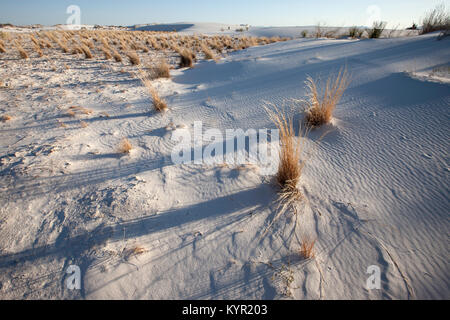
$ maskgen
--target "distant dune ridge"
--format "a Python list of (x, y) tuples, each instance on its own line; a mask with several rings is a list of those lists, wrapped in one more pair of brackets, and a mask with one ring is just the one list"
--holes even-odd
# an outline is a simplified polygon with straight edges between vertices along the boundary
[[(192, 22), (180, 22), (176, 23), (159, 24), (155, 23), (151, 24), (142, 24), (125, 27), (99, 26), (89, 25), (81, 25), (80, 27), (87, 30), (92, 30), (99, 28), (110, 30), (114, 29), (143, 31), (176, 32), (189, 35), (198, 34), (213, 35), (220, 34), (265, 37), (283, 37), (298, 38), (302, 37), (302, 33), (306, 32), (308, 37), (312, 37), (317, 31), (317, 26), (266, 27), (256, 26), (252, 26), (245, 24), (198, 23)], [(66, 25), (61, 25), (45, 27), (37, 25), (32, 27), (25, 27), (9, 26), (5, 27), (8, 31), (19, 32), (24, 32), (44, 30), (66, 30), (71, 28)], [(319, 26), (324, 37), (327, 33), (337, 36), (347, 36), (351, 27), (343, 27)], [(419, 34), (420, 30), (385, 29), (384, 36), (394, 37), (415, 35)], [(366, 27), (357, 27), (364, 30)]]

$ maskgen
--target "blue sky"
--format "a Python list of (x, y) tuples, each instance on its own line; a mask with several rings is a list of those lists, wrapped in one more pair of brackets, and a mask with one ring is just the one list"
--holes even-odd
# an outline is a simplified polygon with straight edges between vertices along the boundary
[(393, 26), (405, 27), (411, 25), (413, 21), (420, 22), (425, 12), (433, 8), (438, 4), (443, 3), (449, 8), (450, 0), (294, 0), (144, 0), (15, 0), (0, 0), (0, 23), (11, 23), (19, 25), (30, 24), (52, 25), (65, 23), (69, 16), (66, 12), (66, 8), (71, 4), (78, 5), (81, 9), (81, 24), (130, 25), (143, 23), (200, 22), (218, 22), (232, 24), (246, 23), (255, 26), (297, 26), (314, 25), (320, 22), (329, 26), (367, 25), (371, 18), (377, 17)]

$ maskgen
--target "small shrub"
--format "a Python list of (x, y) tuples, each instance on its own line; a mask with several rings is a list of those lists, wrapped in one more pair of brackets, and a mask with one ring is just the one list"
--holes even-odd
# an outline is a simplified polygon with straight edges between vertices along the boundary
[(195, 54), (191, 51), (189, 49), (185, 49), (179, 54), (181, 55), (180, 66), (181, 68), (185, 68), (187, 67), (191, 68), (193, 67), (193, 63), (195, 58)]
[(315, 34), (315, 38), (319, 38), (323, 37), (323, 32), (320, 22), (316, 27)]
[(380, 38), (385, 28), (387, 23), (386, 22), (378, 21), (373, 23), (373, 27), (370, 29), (368, 31), (369, 38), (373, 39), (376, 38)]
[(301, 33), (302, 38), (306, 38), (308, 35), (308, 31), (305, 30), (304, 29)]
[(361, 29), (355, 26), (354, 26), (349, 29), (349, 37), (354, 38), (360, 38), (362, 35), (364, 31), (364, 30)]
[(446, 31), (450, 30), (450, 15), (446, 8), (444, 4), (441, 4), (431, 11), (427, 13), (422, 23), (422, 27), (421, 34), (425, 34), (437, 31)]
[(335, 39), (337, 37), (338, 31), (339, 30), (330, 30), (324, 33), (326, 34), (324, 35), (326, 38), (330, 38)]

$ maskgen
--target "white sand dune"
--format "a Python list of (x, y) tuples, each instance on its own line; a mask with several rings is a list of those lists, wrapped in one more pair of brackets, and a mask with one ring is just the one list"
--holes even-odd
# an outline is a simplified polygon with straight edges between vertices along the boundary
[[(431, 69), (450, 65), (450, 41), (436, 41), (436, 34), (415, 37), (371, 40), (333, 40), (301, 39), (252, 48), (231, 54), (217, 62), (200, 62), (192, 69), (174, 69), (172, 80), (159, 80), (155, 85), (168, 102), (171, 111), (156, 115), (144, 89), (132, 74), (134, 67), (127, 67), (128, 73), (119, 73), (121, 68), (104, 61), (81, 61), (70, 55), (51, 60), (34, 59), (29, 62), (0, 59), (0, 76), (8, 86), (0, 89), (0, 111), (14, 116), (12, 120), (0, 124), (1, 141), (0, 146), (0, 298), (173, 299), (449, 299), (448, 237), (449, 233), (449, 121), (450, 87), (447, 81), (429, 81)], [(171, 160), (173, 125), (192, 129), (194, 121), (202, 121), (205, 128), (231, 129), (274, 128), (263, 108), (267, 102), (282, 107), (298, 121), (304, 116), (296, 100), (306, 97), (304, 82), (308, 75), (323, 78), (344, 66), (349, 70), (352, 82), (336, 111), (333, 124), (311, 132), (307, 139), (314, 150), (299, 184), (305, 197), (298, 215), (287, 212), (261, 237), (277, 212), (275, 201), (278, 188), (254, 166), (236, 167), (197, 165), (174, 165)], [(80, 265), (83, 277), (82, 291), (68, 291), (64, 284), (66, 268), (72, 264)], [(304, 260), (298, 254), (300, 232), (317, 238), (315, 259)], [(373, 264), (381, 268), (381, 290), (366, 290), (367, 268)], [(64, 117), (64, 112), (71, 104), (93, 109), (94, 115), (79, 115), (75, 118)], [(129, 156), (117, 156), (115, 149), (124, 136), (135, 146)], [(144, 248), (144, 254), (132, 256), (131, 250), (136, 247)], [(325, 131), (329, 132), (318, 145), (313, 144)], [(448, 73), (441, 71), (439, 78), (448, 79)], [(89, 125), (85, 128), (80, 127), (80, 119)]]

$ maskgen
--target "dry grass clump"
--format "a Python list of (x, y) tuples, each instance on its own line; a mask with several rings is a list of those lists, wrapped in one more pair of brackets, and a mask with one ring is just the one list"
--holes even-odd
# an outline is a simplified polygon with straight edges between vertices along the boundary
[(305, 146), (307, 131), (300, 131), (299, 137), (296, 136), (293, 124), (293, 119), (286, 117), (284, 113), (279, 111), (275, 106), (273, 111), (265, 107), (267, 113), (276, 126), (279, 131), (280, 146), (278, 170), (276, 176), (276, 181), (280, 188), (278, 195), (278, 212), (264, 232), (261, 237), (265, 236), (271, 227), (288, 208), (292, 208), (297, 215), (298, 212), (297, 203), (304, 198), (297, 186), (299, 182), (303, 169), (308, 159), (302, 156), (305, 152)]
[(75, 111), (74, 111), (70, 109), (68, 110), (67, 111), (67, 115), (70, 117), (75, 117), (76, 115)]
[(95, 45), (92, 39), (88, 39), (90, 40), (84, 40), (82, 41), (83, 45), (84, 45), (91, 49), (92, 50), (96, 49), (95, 48)]
[(151, 75), (149, 75), (151, 79), (165, 78), (169, 78), (171, 77), (170, 72), (170, 68), (168, 64), (163, 60), (161, 60), (154, 66), (149, 68), (150, 74)]
[(129, 52), (128, 54), (127, 52), (127, 57), (128, 57), (131, 64), (134, 65), (140, 65), (140, 59), (136, 52)]
[(0, 39), (0, 53), (6, 53), (5, 45), (3, 41)]
[(122, 60), (123, 60), (121, 56), (117, 51), (118, 50), (112, 49), (112, 51), (113, 57), (116, 62), (122, 62)]
[(91, 115), (93, 112), (93, 110), (82, 107), (79, 107), (78, 110), (83, 114), (87, 115)]
[(110, 60), (114, 57), (111, 54), (111, 53), (108, 47), (103, 46), (101, 49), (101, 50), (104, 54), (106, 60)]
[(118, 150), (119, 153), (124, 154), (129, 154), (131, 152), (132, 148), (132, 146), (129, 140), (125, 138), (124, 138), (119, 145)]
[(281, 189), (279, 193), (279, 199), (280, 204), (283, 208), (283, 213), (287, 206), (292, 205), (303, 197), (297, 187), (299, 181), (304, 167), (306, 163), (306, 159), (302, 159), (302, 154), (304, 150), (304, 144), (305, 140), (302, 136), (306, 135), (306, 131), (301, 137), (296, 137), (292, 118), (288, 118), (281, 112), (276, 109), (274, 111), (266, 108), (269, 116), (280, 132), (280, 143), (279, 164), (276, 176), (276, 180)]
[(305, 259), (310, 259), (315, 257), (315, 253), (314, 248), (316, 241), (314, 238), (307, 236), (303, 236), (301, 240), (301, 243), (299, 251), (300, 256), (304, 258)]
[(139, 78), (143, 84), (148, 90), (152, 98), (154, 108), (159, 112), (165, 112), (168, 108), (166, 101), (160, 97), (156, 90), (153, 87), (149, 78), (144, 77), (141, 72), (141, 74)]
[(281, 144), (280, 157), (280, 162), (276, 178), (278, 183), (282, 189), (289, 187), (296, 187), (300, 177), (304, 164), (300, 164), (301, 149), (299, 143), (295, 141), (296, 137), (292, 119), (288, 119), (283, 115), (274, 114), (272, 118), (280, 132), (280, 140)]
[(77, 45), (73, 47), (71, 53), (75, 55), (76, 54), (83, 54), (83, 51), (80, 46)]
[(154, 107), (157, 111), (162, 112), (166, 111), (168, 108), (166, 101), (160, 97), (156, 91), (156, 90), (153, 89), (151, 90), (150, 91), (152, 98)]
[(1, 116), (1, 121), (4, 122), (8, 121), (12, 119), (12, 116), (8, 115), (5, 115)]
[(185, 67), (191, 68), (193, 67), (193, 63), (195, 59), (195, 55), (192, 51), (188, 49), (185, 49), (180, 52), (180, 54), (181, 58), (179, 66), (181, 67), (179, 68), (187, 68)]
[(203, 43), (201, 45), (202, 52), (204, 53), (206, 61), (207, 60), (215, 60), (217, 59), (214, 53), (208, 46)]
[(124, 249), (122, 253), (124, 260), (128, 261), (130, 259), (135, 256), (139, 256), (149, 251), (140, 246), (135, 246), (135, 247), (128, 249)]
[(38, 55), (39, 57), (43, 57), (44, 55), (44, 54), (39, 45), (34, 45), (34, 50)]
[(312, 127), (319, 126), (330, 122), (333, 114), (333, 112), (348, 86), (350, 81), (349, 76), (346, 69), (341, 69), (336, 77), (330, 76), (327, 81), (322, 95), (319, 90), (316, 81), (309, 76), (306, 82), (309, 93), (309, 99), (305, 101), (306, 107), (306, 123)]
[(19, 53), (21, 59), (29, 59), (29, 55), (28, 54), (24, 49), (21, 44), (17, 41), (15, 41), (15, 46), (17, 50)]
[(71, 117), (75, 117), (77, 112), (80, 112), (81, 114), (90, 115), (93, 113), (93, 110), (78, 106), (72, 106), (68, 108), (67, 115)]
[(437, 31), (446, 31), (450, 30), (450, 13), (446, 9), (445, 5), (441, 4), (431, 11), (427, 13), (422, 23), (422, 27), (421, 34), (425, 34)]
[(91, 52), (89, 47), (84, 44), (82, 44), (80, 48), (82, 52), (83, 53), (84, 53), (86, 59), (92, 59), (93, 57), (92, 53)]
[(52, 48), (52, 44), (47, 40), (43, 39), (43, 41), (42, 39), (40, 45), (42, 49), (47, 48)]
[(81, 127), (84, 128), (88, 127), (88, 125), (85, 121), (81, 121), (80, 124)]
[(64, 53), (69, 53), (69, 48), (67, 46), (66, 42), (63, 40), (61, 40), (57, 38), (55, 38), (55, 41), (59, 46)]

